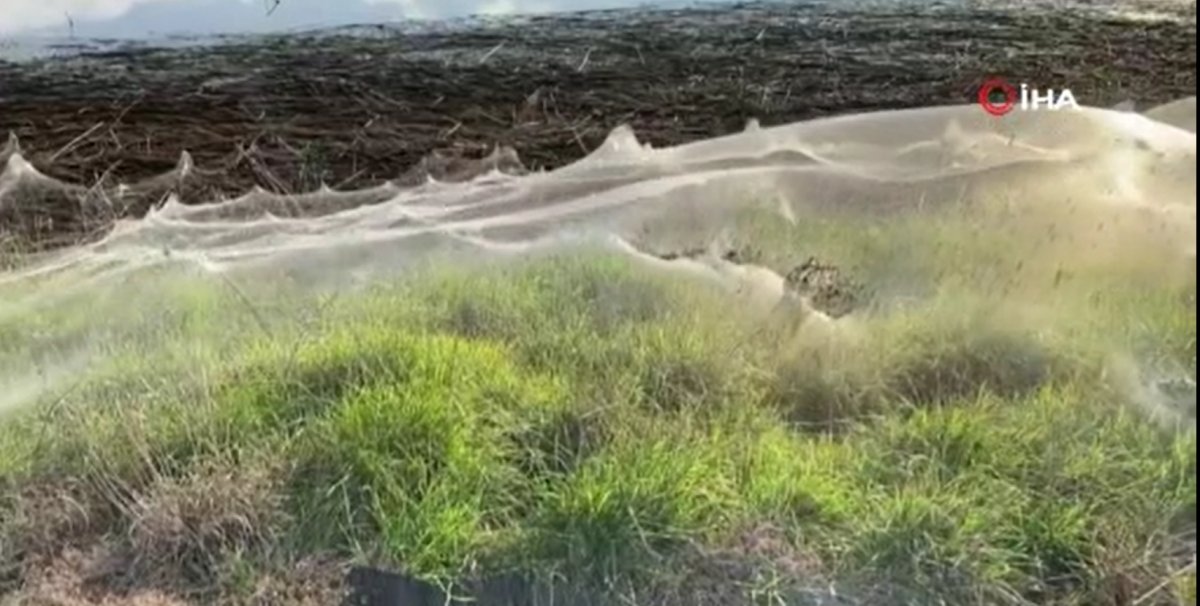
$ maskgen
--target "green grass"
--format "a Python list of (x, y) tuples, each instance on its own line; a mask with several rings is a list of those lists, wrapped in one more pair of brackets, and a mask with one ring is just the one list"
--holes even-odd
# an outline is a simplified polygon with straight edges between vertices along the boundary
[(585, 252), (478, 270), (433, 266), (402, 280), (351, 293), (313, 296), (292, 285), (243, 286), (181, 278), (145, 287), (131, 306), (129, 285), (0, 319), (0, 370), (54, 364), (83, 344), (96, 356), (80, 379), (52, 384), (36, 401), (7, 412), (0, 424), (0, 594), (20, 591), (30, 567), (70, 545), (104, 544), (131, 557), (132, 570), (179, 595), (200, 588), (199, 601), (239, 603), (257, 577), (317, 554), (395, 568), (448, 586), (501, 575), (587, 592), (602, 603), (738, 603), (803, 603), (803, 591), (834, 585), (865, 603), (1001, 603), (1104, 604), (1127, 592), (1161, 605), (1195, 593), (1164, 546), (1195, 506), (1195, 434), (1154, 423), (1106, 374), (1113, 352), (1124, 352), (1158, 369), (1195, 367), (1194, 287), (1080, 266), (1076, 281), (999, 298), (996, 277), (958, 270), (992, 262), (951, 263), (927, 250), (906, 255), (876, 232), (804, 225), (758, 240), (777, 262), (801, 253), (792, 242), (822, 243), (832, 257), (866, 276), (943, 274), (927, 283), (921, 304), (865, 315), (854, 341), (831, 345), (796, 341), (779, 326), (733, 314), (726, 294), (641, 269), (621, 258)]

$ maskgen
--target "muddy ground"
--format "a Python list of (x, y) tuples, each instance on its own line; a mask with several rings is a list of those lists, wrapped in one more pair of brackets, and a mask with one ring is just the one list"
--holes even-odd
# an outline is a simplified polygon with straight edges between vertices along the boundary
[(598, 146), (613, 127), (628, 122), (643, 141), (662, 146), (740, 130), (751, 117), (769, 125), (846, 112), (968, 102), (985, 75), (1070, 88), (1083, 104), (1107, 106), (1131, 99), (1147, 105), (1196, 94), (1195, 4), (1151, 7), (1175, 15), (1167, 20), (1116, 16), (1106, 7), (1039, 3), (989, 4), (956, 2), (827, 2), (755, 3), (678, 10), (615, 11), (504, 20), (441, 28), (373, 26), (243, 40), (217, 46), (167, 49), (131, 48), (75, 57), (0, 63), (0, 133), (15, 133), (27, 158), (43, 172), (76, 183), (135, 181), (172, 169), (185, 149), (204, 171), (204, 186), (186, 192), (191, 203), (258, 185), (279, 192), (309, 190), (323, 183), (339, 188), (359, 187), (405, 176), (421, 178), (422, 159), (434, 153), (451, 157), (481, 157), (497, 145), (512, 146), (529, 169), (555, 167), (577, 159)]

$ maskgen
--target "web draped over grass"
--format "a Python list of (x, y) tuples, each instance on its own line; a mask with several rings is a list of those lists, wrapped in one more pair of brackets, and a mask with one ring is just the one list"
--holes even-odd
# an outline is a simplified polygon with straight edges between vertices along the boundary
[[(789, 219), (749, 188), (744, 207), (715, 215), (721, 243), (741, 261), (782, 274), (815, 255), (867, 285), (860, 307), (823, 333), (810, 332), (811, 310), (781, 306), (755, 313), (741, 292), (600, 243), (548, 247), (532, 255), (385, 257), (406, 266), (385, 278), (312, 284), (303, 271), (208, 271), (183, 254), (103, 282), (68, 273), (0, 284), (0, 377), (18, 379), (0, 401), (0, 592), (21, 590), (30, 569), (71, 549), (104, 549), (132, 572), (126, 582), (233, 604), (251, 599), (257, 578), (317, 555), (387, 567), (454, 588), (512, 576), (530, 585), (534, 603), (819, 603), (834, 592), (863, 604), (1089, 604), (1145, 597), (1144, 603), (1186, 603), (1195, 550), (1195, 395), (1172, 393), (1163, 382), (1193, 380), (1196, 361), (1194, 251), (1179, 251), (1187, 230), (1167, 214), (979, 195), (914, 212), (857, 212), (851, 204)], [(684, 213), (640, 215), (634, 245), (682, 248), (687, 238), (707, 238), (704, 212)], [(316, 225), (274, 218), (244, 228), (307, 230)]]
[[(684, 279), (655, 274), (615, 255), (592, 251), (485, 270), (433, 267), (410, 279), (351, 293), (258, 297), (268, 287), (178, 279), (162, 298), (129, 306), (123, 288), (80, 302), (93, 312), (137, 315), (136, 329), (112, 339), (87, 334), (106, 361), (43, 397), (43, 405), (12, 412), (0, 430), (0, 476), (14, 489), (5, 501), (5, 557), (18, 557), (21, 541), (82, 531), (120, 533), (154, 566), (179, 566), (202, 578), (220, 578), (232, 553), (263, 561), (329, 550), (445, 581), (504, 571), (580, 583), (670, 586), (689, 558), (741, 542), (746, 533), (778, 533), (787, 548), (779, 554), (744, 554), (756, 572), (735, 581), (784, 593), (837, 581), (855, 589), (988, 602), (1011, 592), (1057, 600), (1105, 595), (1111, 575), (1145, 575), (1141, 586), (1170, 572), (1161, 557), (1175, 517), (1195, 504), (1195, 434), (1153, 423), (1106, 374), (1109, 353), (1122, 350), (1185, 367), (1195, 357), (1194, 287), (1149, 289), (1127, 278), (1084, 293), (1063, 285), (1061, 298), (1024, 317), (950, 287), (912, 308), (865, 317), (863, 341), (835, 345), (792, 342), (770, 325), (729, 314), (726, 294)], [(4, 359), (53, 357), (56, 341), (85, 338), (72, 332), (73, 310), (60, 317), (22, 316), (27, 323), (5, 325)], [(36, 487), (69, 493), (82, 511), (46, 518), (24, 495)], [(803, 565), (798, 587), (770, 588), (766, 571)], [(230, 498), (205, 504), (200, 497), (224, 484)], [(285, 302), (257, 308), (246, 299)]]

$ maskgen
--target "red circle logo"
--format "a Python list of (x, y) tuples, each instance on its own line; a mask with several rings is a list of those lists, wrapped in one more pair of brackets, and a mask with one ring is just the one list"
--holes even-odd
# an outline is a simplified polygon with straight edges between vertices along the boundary
[[(978, 103), (988, 113), (995, 116), (1001, 116), (1011, 111), (1015, 105), (1018, 96), (1017, 89), (1002, 79), (994, 78), (986, 81), (982, 84), (978, 92)], [(998, 94), (1003, 95), (1003, 100), (999, 101), (992, 98)]]

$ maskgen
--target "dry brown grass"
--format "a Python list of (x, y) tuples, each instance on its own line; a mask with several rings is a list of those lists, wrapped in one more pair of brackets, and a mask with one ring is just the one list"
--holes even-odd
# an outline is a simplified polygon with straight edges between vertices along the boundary
[(107, 577), (118, 564), (110, 550), (98, 545), (87, 551), (72, 549), (65, 551), (57, 557), (30, 568), (26, 573), (22, 589), (3, 603), (3, 606), (184, 606), (188, 603), (157, 590), (145, 590), (122, 594), (109, 591), (98, 580)]
[(223, 606), (273, 606), (277, 605), (300, 606), (328, 606), (342, 603), (346, 592), (345, 582), (347, 567), (344, 562), (331, 558), (314, 558), (305, 559), (286, 567), (263, 573), (255, 580), (251, 591), (244, 594), (232, 593), (217, 600)]
[(69, 481), (33, 484), (21, 491), (2, 511), (7, 517), (0, 525), (0, 568), (4, 559), (43, 557), (53, 555), (50, 550), (79, 545), (80, 540), (94, 534), (100, 521), (91, 507), (90, 488), (77, 481)]
[(278, 476), (269, 468), (253, 465), (229, 465), (209, 463), (178, 478), (162, 478), (129, 504), (126, 516), (129, 521), (128, 543), (133, 555), (132, 566), (142, 580), (186, 580), (203, 585), (212, 581), (223, 556), (228, 553), (261, 549), (278, 538), (277, 532), (285, 518)]
[(250, 570), (252, 589), (236, 586), (226, 565), (232, 554), (264, 554), (281, 539), (278, 533), (286, 519), (278, 470), (266, 464), (212, 461), (178, 476), (161, 476), (129, 496), (118, 496), (119, 491), (98, 491), (90, 485), (58, 483), (37, 484), (23, 491), (8, 507), (0, 531), (0, 569), (9, 571), (8, 585), (18, 587), (14, 604), (119, 604), (150, 605), (183, 603), (173, 596), (194, 596), (211, 603), (229, 589), (257, 597), (248, 604), (316, 604), (325, 602), (277, 598), (288, 595), (322, 595), (315, 587), (329, 585), (330, 574), (311, 562), (300, 563), (295, 571), (261, 573)]
[(111, 586), (108, 581), (129, 563), (119, 550), (106, 545), (97, 545), (88, 550), (71, 549), (31, 569), (26, 576), (23, 588), (5, 601), (0, 601), (0, 606), (185, 606), (198, 603), (218, 604), (224, 606), (331, 606), (342, 602), (345, 567), (336, 561), (313, 558), (259, 574), (251, 581), (252, 587), (227, 590), (216, 596), (197, 596), (155, 588), (121, 590)]

